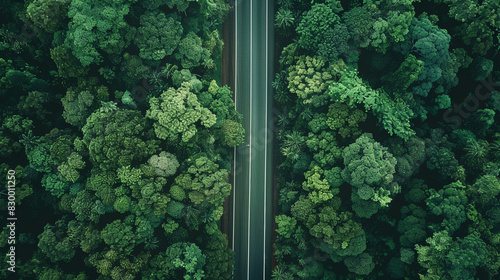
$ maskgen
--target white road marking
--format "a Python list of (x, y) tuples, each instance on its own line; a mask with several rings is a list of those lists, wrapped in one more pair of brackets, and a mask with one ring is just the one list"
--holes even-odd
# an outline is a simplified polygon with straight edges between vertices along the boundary
[[(235, 238), (235, 202), (236, 198), (235, 194), (236, 184), (236, 147), (234, 147), (233, 155), (234, 153), (233, 162), (233, 169), (234, 167), (233, 176), (233, 202), (232, 233), (232, 249), (234, 252), (235, 248), (234, 244)], [(238, 1), (235, 1), (235, 56), (234, 61), (235, 65), (234, 74), (234, 87), (235, 87), (234, 91), (235, 93), (234, 98), (235, 110), (237, 109), (236, 105), (237, 97), (237, 58), (237, 41), (238, 37), (237, 30), (237, 7)]]
[(253, 12), (252, 14), (253, 8), (253, 4), (252, 0), (250, 0), (250, 103), (250, 129), (249, 136), (250, 134), (249, 160), (250, 158), (249, 165), (249, 173), (248, 208), (248, 227), (247, 250), (247, 280), (249, 280), (250, 262), (250, 232), (251, 210), (250, 212), (251, 206), (251, 178), (252, 156), (252, 98), (252, 86), (253, 82), (252, 77), (253, 64), (252, 66), (253, 58), (252, 46), (253, 40)]
[(263, 279), (266, 279), (266, 216), (267, 208), (266, 210), (267, 204), (267, 148), (268, 142), (267, 144), (268, 136), (268, 118), (267, 114), (268, 108), (268, 16), (269, 18), (268, 9), (269, 5), (268, 0), (266, 0), (266, 45), (265, 43), (266, 49), (266, 76), (265, 80), (266, 90), (265, 89), (266, 94), (265, 117), (265, 137), (264, 141), (265, 155), (264, 178), (264, 216), (263, 247)]

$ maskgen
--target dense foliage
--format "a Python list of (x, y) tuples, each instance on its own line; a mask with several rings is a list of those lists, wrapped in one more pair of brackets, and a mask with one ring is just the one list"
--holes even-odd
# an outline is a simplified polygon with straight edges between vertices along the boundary
[[(0, 52), (0, 174), (12, 169), (16, 172), (17, 229), (15, 274), (7, 270), (8, 255), (2, 259), (0, 279), (86, 280), (169, 279), (231, 279), (234, 265), (234, 253), (229, 249), (226, 235), (220, 231), (224, 200), (230, 193), (229, 174), (232, 148), (243, 142), (244, 132), (240, 115), (235, 111), (231, 89), (221, 85), (222, 24), (227, 18), (229, 6), (224, 0), (104, 0), (28, 0), (24, 1), (1, 1)], [(11, 229), (4, 227), (0, 229), (0, 247), (4, 253), (12, 245), (7, 238)], [(0, 200), (2, 221), (7, 217), (7, 189), (2, 190)]]
[(274, 83), (277, 117), (277, 186), (279, 207), (275, 222), (273, 279), (419, 279), (423, 280), (498, 279), (500, 263), (500, 138), (499, 113), (500, 61), (497, 54), (500, 48), (499, 1), (459, 0), (355, 0), (351, 1), (329, 0), (276, 0), (275, 25), (280, 54)]
[[(429, 280), (498, 279), (500, 275), (500, 65), (500, 6), (497, 0), (276, 0), (275, 25), (279, 55), (274, 86), (276, 105), (276, 198), (278, 205), (274, 223), (273, 279), (373, 280), (380, 279), (412, 279)], [(232, 279), (235, 257), (221, 228), (224, 202), (230, 192), (231, 148), (243, 143), (245, 133), (240, 115), (235, 111), (231, 89), (221, 85), (222, 27), (231, 7), (225, 0), (28, 0), (0, 2), (0, 174), (16, 170), (16, 274), (7, 271), (9, 256), (3, 256), (0, 279), (84, 280), (175, 279)], [(8, 214), (8, 184), (3, 184), (0, 199), (0, 215), (5, 221)], [(0, 229), (0, 250), (10, 251), (8, 226)]]

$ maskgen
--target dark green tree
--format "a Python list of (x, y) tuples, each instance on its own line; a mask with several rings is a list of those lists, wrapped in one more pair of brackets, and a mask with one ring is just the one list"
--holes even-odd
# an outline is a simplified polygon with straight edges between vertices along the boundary
[(77, 0), (70, 3), (68, 12), (68, 16), (71, 20), (68, 26), (69, 30), (66, 36), (65, 44), (72, 50), (73, 54), (81, 63), (84, 67), (93, 64), (98, 64), (102, 61), (104, 53), (111, 54), (119, 54), (131, 43), (135, 29), (130, 27), (125, 20), (125, 16), (129, 13), (130, 7), (136, 0), (123, 0), (115, 1), (107, 0), (103, 1), (89, 0)]
[(298, 25), (296, 31), (298, 35), (298, 40), (297, 42), (298, 46), (307, 50), (316, 50), (320, 44), (323, 40), (324, 33), (335, 23), (340, 20), (339, 16), (335, 14), (333, 10), (328, 6), (324, 4), (318, 3), (312, 6), (310, 10), (305, 13)]
[(157, 61), (162, 59), (166, 56), (170, 56), (177, 47), (181, 39), (183, 32), (183, 27), (176, 17), (168, 16), (158, 10), (155, 10), (151, 12), (147, 11), (140, 19), (141, 26), (137, 29), (137, 33), (134, 39), (135, 43), (139, 48), (139, 56), (144, 59)]
[(136, 161), (146, 158), (154, 153), (157, 149), (157, 141), (146, 137), (147, 133), (146, 120), (139, 111), (125, 110), (117, 110), (103, 106), (98, 110), (91, 114), (86, 123), (82, 128), (83, 136), (83, 142), (89, 151), (90, 158), (93, 164), (104, 170), (115, 170), (121, 166), (126, 166)]

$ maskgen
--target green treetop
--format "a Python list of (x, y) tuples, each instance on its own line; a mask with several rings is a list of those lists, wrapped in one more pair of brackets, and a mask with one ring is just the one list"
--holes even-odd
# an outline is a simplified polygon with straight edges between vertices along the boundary
[[(342, 176), (345, 181), (354, 186), (352, 194), (354, 198), (360, 198), (361, 200), (355, 199), (355, 202), (363, 203), (363, 201), (373, 201), (380, 207), (387, 207), (392, 200), (391, 196), (398, 190), (397, 183), (393, 182), (393, 178), (397, 161), (392, 154), (388, 152), (388, 149), (374, 140), (371, 134), (365, 133), (359, 137), (356, 141), (343, 150), (345, 168), (342, 172)], [(363, 211), (359, 211), (358, 207), (363, 207), (362, 204), (354, 209), (359, 216)]]
[(297, 43), (301, 48), (308, 50), (312, 50), (317, 49), (321, 42), (325, 32), (336, 22), (340, 19), (328, 5), (318, 3), (313, 5), (309, 11), (302, 17), (302, 19), (298, 25), (296, 30), (299, 36)]
[(225, 120), (223, 124), (221, 129), (222, 131), (224, 142), (227, 146), (231, 147), (235, 147), (244, 142), (245, 130), (242, 125), (242, 124), (233, 120)]
[(354, 256), (363, 252), (366, 248), (366, 240), (365, 233), (360, 224), (355, 221), (351, 212), (337, 212), (333, 206), (326, 206), (321, 208), (314, 217), (307, 222), (313, 223), (307, 225), (309, 229), (309, 233), (313, 236), (320, 239), (328, 244), (328, 248), (330, 252), (330, 257), (334, 260), (339, 260), (344, 256)]
[(437, 191), (433, 189), (429, 189), (430, 195), (426, 201), (429, 210), (433, 214), (443, 219), (440, 225), (431, 227), (438, 229), (434, 231), (445, 230), (449, 233), (452, 234), (459, 229), (462, 223), (466, 221), (466, 209), (468, 201), (464, 191), (465, 187), (459, 181), (445, 186), (441, 190)]
[(158, 10), (155, 10), (151, 12), (148, 11), (140, 17), (141, 26), (137, 29), (137, 33), (134, 39), (136, 44), (139, 48), (139, 56), (144, 59), (151, 60), (160, 60), (167, 56), (171, 55), (177, 47), (181, 39), (183, 32), (183, 28), (180, 22), (174, 17), (166, 15)]
[(66, 122), (70, 124), (80, 128), (84, 126), (89, 115), (91, 114), (94, 97), (89, 91), (76, 92), (75, 90), (71, 89), (67, 91), (67, 93), (61, 100), (64, 110), (62, 114)]
[(71, 1), (68, 12), (68, 16), (71, 20), (68, 26), (69, 28), (66, 39), (65, 44), (71, 48), (73, 53), (77, 59), (79, 59), (83, 66), (87, 66), (91, 64), (97, 64), (102, 61), (102, 52), (110, 54), (120, 54), (130, 43), (135, 30), (128, 25), (124, 18), (129, 13), (130, 5), (137, 0), (119, 0), (115, 1), (109, 0), (100, 1), (96, 0), (78, 0)]
[(479, 1), (477, 0), (435, 0), (435, 2), (442, 2), (447, 4), (449, 8), (448, 15), (451, 18), (462, 24), (457, 26), (458, 33), (462, 36), (462, 41), (471, 48), (473, 52), (483, 56), (487, 54), (488, 50), (495, 46), (494, 35), (499, 32), (500, 24), (500, 20), (497, 13), (499, 6), (498, 1), (492, 0)]
[(339, 146), (336, 140), (335, 133), (331, 131), (322, 131), (320, 134), (309, 133), (307, 138), (305, 138), (305, 142), (310, 151), (313, 153), (313, 158), (320, 167), (326, 169), (330, 168), (338, 164), (342, 159), (342, 150)]
[(197, 126), (198, 120), (205, 128), (209, 128), (216, 123), (216, 116), (210, 112), (210, 110), (201, 106), (195, 94), (191, 92), (191, 87), (189, 83), (183, 83), (181, 87), (176, 90), (174, 88), (170, 88), (159, 97), (150, 99), (150, 108), (146, 113), (146, 117), (155, 120), (154, 127), (156, 135), (159, 139), (179, 140), (179, 137), (184, 142), (189, 141), (198, 131)]
[(340, 56), (347, 53), (350, 49), (348, 42), (351, 37), (349, 32), (347, 26), (343, 24), (335, 24), (334, 28), (329, 28), (324, 34), (324, 40), (320, 43), (319, 47), (318, 54), (323, 57), (326, 61), (333, 62)]
[(203, 47), (201, 38), (193, 32), (189, 32), (186, 37), (181, 40), (179, 44), (178, 48), (175, 54), (174, 53), (175, 58), (179, 60), (183, 68), (189, 69), (195, 67), (202, 65), (208, 68), (214, 67), (213, 61), (210, 57), (210, 53), (209, 50)]
[(320, 57), (300, 56), (295, 64), (289, 67), (288, 82), (288, 88), (291, 93), (295, 94), (306, 103), (311, 103), (316, 106), (324, 105), (324, 101), (317, 100), (328, 88), (331, 83), (335, 80), (341, 71), (345, 69), (345, 64), (341, 61), (334, 65), (327, 66), (325, 60)]
[(324, 172), (320, 167), (316, 166), (304, 174), (306, 181), (303, 182), (303, 189), (308, 192), (308, 196), (312, 202), (316, 204), (327, 201), (333, 198), (333, 196), (339, 193), (339, 189), (331, 189), (329, 184), (327, 180), (323, 178), (321, 178)]
[(163, 252), (153, 257), (149, 263), (149, 269), (142, 272), (142, 279), (152, 280), (169, 279), (176, 279), (195, 280), (202, 279), (205, 275), (203, 268), (206, 262), (206, 257), (196, 244), (192, 243), (177, 242), (171, 245)]
[(357, 137), (361, 134), (361, 130), (359, 128), (359, 124), (364, 122), (367, 116), (366, 113), (361, 110), (355, 108), (351, 108), (347, 105), (342, 103), (335, 102), (329, 106), (327, 123), (330, 128), (337, 131), (343, 138), (353, 138)]
[(228, 196), (231, 188), (230, 184), (226, 182), (229, 174), (227, 170), (219, 168), (217, 164), (205, 157), (199, 157), (191, 163), (187, 171), (175, 178), (175, 185), (181, 186), (188, 194), (188, 196), (193, 204), (198, 205), (204, 205), (208, 203), (212, 204), (217, 207), (221, 206), (225, 197)]
[(53, 33), (58, 29), (66, 17), (68, 10), (68, 6), (71, 1), (67, 0), (35, 0), (29, 4), (26, 10), (26, 13), (29, 19), (33, 21), (36, 27), (41, 28), (47, 32)]
[(184, 280), (196, 280), (201, 279), (205, 276), (205, 272), (203, 270), (206, 260), (206, 256), (202, 252), (199, 247), (195, 244), (191, 243), (190, 245), (186, 244), (183, 251), (182, 255), (177, 257), (173, 262), (174, 266), (178, 268), (180, 267), (186, 270), (186, 274), (183, 276)]
[(369, 0), (364, 2), (364, 5), (352, 9), (345, 13), (342, 17), (346, 24), (354, 39), (356, 44), (364, 48), (370, 46), (374, 47), (378, 52), (385, 53), (389, 46), (393, 43), (405, 40), (404, 36), (409, 32), (409, 28), (414, 14), (414, 9), (412, 4), (413, 0), (408, 0), (396, 2), (392, 1), (375, 1)]
[(56, 65), (59, 75), (65, 78), (75, 77), (79, 77), (83, 76), (87, 74), (89, 69), (88, 67), (83, 67), (79, 59), (76, 58), (69, 47), (63, 44), (54, 48), (50, 49), (50, 54), (52, 59)]
[(416, 133), (410, 128), (410, 120), (413, 116), (413, 113), (405, 102), (400, 98), (392, 98), (384, 91), (380, 89), (374, 90), (361, 79), (357, 75), (356, 71), (349, 70), (344, 72), (338, 82), (331, 85), (328, 93), (333, 101), (338, 101), (345, 102), (352, 107), (356, 104), (363, 104), (366, 111), (370, 110), (378, 118), (385, 130), (391, 135), (395, 134), (405, 140)]
[(63, 220), (58, 220), (54, 226), (49, 224), (45, 225), (44, 230), (38, 237), (39, 241), (38, 246), (43, 253), (53, 262), (62, 261), (67, 262), (72, 259), (76, 251), (75, 250), (76, 244), (70, 239), (66, 233), (67, 221)]
[(146, 120), (139, 111), (127, 110), (115, 110), (111, 107), (103, 107), (91, 115), (82, 129), (83, 135), (83, 141), (89, 151), (91, 162), (104, 170), (116, 170), (117, 167), (129, 165), (137, 160), (141, 160), (153, 154), (157, 148), (157, 140), (142, 140), (146, 132)]
[(425, 275), (420, 274), (420, 279), (447, 279), (454, 280), (465, 279), (470, 280), (475, 279), (476, 267), (484, 266), (490, 255), (488, 248), (484, 241), (477, 234), (470, 234), (463, 238), (458, 238), (454, 241), (447, 231), (434, 232), (433, 237), (429, 237), (426, 241), (429, 245), (415, 245), (415, 248), (418, 253), (418, 263), (427, 270)]
[(419, 18), (413, 18), (409, 33), (406, 35), (406, 39), (401, 45), (397, 46), (404, 55), (409, 55), (410, 52), (417, 55), (418, 59), (424, 62), (423, 71), (419, 74), (418, 81), (412, 89), (414, 95), (425, 97), (430, 93), (440, 94), (444, 94), (448, 93), (449, 89), (457, 85), (458, 81), (456, 75), (459, 65), (455, 55), (449, 51), (451, 37), (446, 30), (441, 29), (427, 18), (423, 16)]
[(175, 174), (177, 169), (179, 166), (179, 164), (176, 158), (173, 154), (163, 151), (158, 155), (154, 155), (148, 160), (148, 164), (152, 166), (154, 168), (156, 175), (166, 177), (171, 176)]
[(203, 245), (202, 249), (203, 253), (206, 257), (206, 263), (204, 269), (206, 279), (221, 280), (227, 280), (232, 279), (234, 267), (234, 252), (228, 246), (227, 235), (223, 234), (219, 229), (215, 233), (202, 236), (203, 240), (202, 245)]

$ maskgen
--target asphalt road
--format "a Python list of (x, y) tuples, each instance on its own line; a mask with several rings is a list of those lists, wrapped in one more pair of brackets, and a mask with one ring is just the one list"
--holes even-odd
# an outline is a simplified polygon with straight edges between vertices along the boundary
[(235, 94), (236, 109), (243, 115), (244, 126), (246, 133), (245, 143), (235, 148), (235, 155), (233, 167), (233, 192), (231, 198), (232, 214), (230, 218), (230, 242), (236, 256), (234, 280), (270, 279), (271, 268), (272, 184), (271, 167), (272, 127), (272, 66), (274, 46), (273, 35), (273, 2), (268, 0), (236, 0), (232, 17), (234, 23), (232, 37), (233, 60), (235, 71), (232, 84)]

